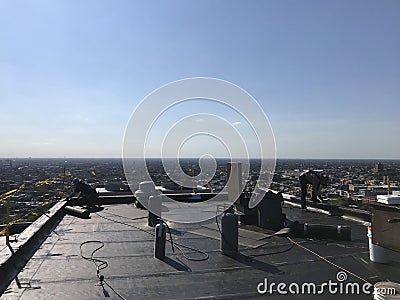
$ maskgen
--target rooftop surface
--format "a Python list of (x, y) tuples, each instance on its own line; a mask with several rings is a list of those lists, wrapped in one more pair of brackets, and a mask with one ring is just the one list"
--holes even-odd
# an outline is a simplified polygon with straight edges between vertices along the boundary
[[(351, 220), (310, 211), (303, 211), (296, 207), (285, 203), (284, 212), (290, 220), (317, 224), (350, 225), (352, 232), (352, 241), (325, 240), (294, 238), (295, 245), (287, 238), (278, 236), (268, 237), (271, 231), (248, 225), (241, 225), (239, 231), (239, 249), (241, 254), (236, 257), (230, 257), (220, 254), (220, 236), (214, 220), (200, 224), (179, 224), (169, 223), (174, 243), (179, 244), (184, 256), (177, 247), (173, 253), (170, 243), (166, 246), (167, 257), (164, 261), (154, 258), (154, 229), (147, 225), (147, 211), (135, 207), (131, 204), (104, 205), (102, 210), (91, 214), (89, 219), (82, 219), (68, 215), (64, 216), (61, 221), (2, 295), (3, 299), (119, 299), (117, 293), (127, 299), (247, 299), (267, 297), (274, 299), (300, 299), (305, 295), (279, 294), (275, 286), (262, 297), (256, 287), (267, 279), (268, 284), (315, 283), (319, 288), (330, 281), (338, 283), (337, 273), (346, 269), (347, 278), (342, 283), (358, 283), (361, 287), (366, 281), (372, 284), (381, 281), (397, 281), (400, 277), (400, 253), (392, 253), (390, 264), (373, 264), (369, 259), (367, 232), (365, 225)], [(361, 294), (357, 296), (338, 292), (333, 296), (325, 285), (324, 293), (317, 299), (372, 299), (372, 295)], [(104, 246), (93, 254), (99, 266), (103, 260), (108, 264), (101, 272), (107, 284), (101, 286), (97, 277), (95, 264), (81, 256), (90, 257), (93, 250), (102, 245), (104, 242)], [(81, 244), (87, 241), (97, 241), (92, 243)]]

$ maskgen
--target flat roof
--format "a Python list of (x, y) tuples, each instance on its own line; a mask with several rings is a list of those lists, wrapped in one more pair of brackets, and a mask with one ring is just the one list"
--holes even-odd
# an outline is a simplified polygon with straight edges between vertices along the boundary
[[(337, 276), (340, 266), (346, 269), (347, 279), (342, 283), (358, 283), (361, 287), (365, 280), (371, 283), (389, 280), (394, 281), (400, 279), (400, 253), (391, 253), (390, 264), (383, 265), (370, 262), (366, 227), (360, 223), (338, 217), (307, 211), (285, 204), (283, 209), (289, 219), (316, 224), (351, 225), (352, 241), (342, 241), (295, 238), (296, 245), (286, 238), (275, 236), (260, 240), (272, 231), (249, 225), (240, 225), (239, 240), (240, 256), (230, 257), (221, 254), (219, 235), (214, 220), (200, 224), (183, 224), (169, 223), (174, 242), (193, 249), (181, 247), (185, 257), (177, 248), (173, 253), (169, 242), (166, 246), (166, 257), (164, 261), (154, 258), (154, 229), (147, 225), (147, 211), (135, 207), (131, 204), (119, 204), (117, 205), (104, 205), (102, 210), (96, 213), (91, 213), (89, 220), (65, 215), (54, 231), (48, 237), (4, 293), (1, 299), (86, 299), (119, 298), (114, 290), (126, 299), (244, 299), (261, 298), (256, 286), (266, 280), (269, 286), (273, 282), (272, 295), (267, 293), (268, 297), (274, 299), (282, 299), (289, 296), (294, 299), (310, 298), (310, 295), (280, 295), (276, 287), (279, 283), (294, 284), (315, 283), (319, 289), (330, 281), (339, 283)], [(108, 266), (100, 271), (109, 285), (100, 286), (94, 263), (81, 257), (81, 245), (84, 256), (90, 256), (92, 250), (101, 245), (100, 241), (105, 245), (94, 254), (95, 259), (107, 262)], [(326, 289), (319, 299), (371, 299), (372, 295), (355, 295), (340, 293), (333, 295)], [(197, 249), (206, 253), (209, 259), (200, 261), (187, 260), (185, 256), (194, 259), (203, 259), (205, 254), (192, 250)], [(99, 241), (91, 243), (81, 244), (87, 241)], [(254, 249), (264, 243), (265, 245)]]

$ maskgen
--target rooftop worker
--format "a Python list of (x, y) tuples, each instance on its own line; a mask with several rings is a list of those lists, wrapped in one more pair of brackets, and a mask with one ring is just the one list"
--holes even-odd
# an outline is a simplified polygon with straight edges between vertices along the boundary
[(74, 178), (72, 183), (73, 183), (75, 187), (74, 192), (69, 196), (71, 197), (77, 194), (78, 199), (82, 199), (87, 206), (88, 207), (94, 207), (99, 204), (98, 203), (98, 195), (95, 189), (94, 189), (88, 184), (77, 178)]
[(328, 176), (324, 174), (323, 175), (323, 171), (317, 170), (308, 170), (304, 172), (299, 176), (299, 179), (301, 187), (301, 207), (302, 209), (306, 209), (306, 204), (307, 188), (308, 184), (312, 184), (312, 198), (311, 196), (312, 201), (317, 202), (317, 198), (321, 200), (322, 200), (320, 189), (321, 185), (322, 185), (326, 186), (329, 180)]

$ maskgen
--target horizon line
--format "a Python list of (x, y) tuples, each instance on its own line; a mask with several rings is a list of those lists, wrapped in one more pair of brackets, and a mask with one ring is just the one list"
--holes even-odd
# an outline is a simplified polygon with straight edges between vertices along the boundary
[[(400, 158), (366, 158), (344, 157), (334, 157), (336, 158), (330, 157), (277, 157), (276, 160), (400, 160)], [(45, 157), (37, 156), (39, 157), (21, 156), (15, 156), (13, 157), (0, 157), (0, 160), (25, 159), (125, 159), (122, 157), (116, 157), (112, 156), (108, 157), (88, 157), (84, 156), (80, 157), (66, 157), (68, 156), (60, 157)], [(247, 159), (245, 158), (239, 158), (219, 157), (215, 157), (215, 159)], [(199, 159), (199, 157), (181, 157), (178, 159)], [(162, 157), (146, 157), (146, 159), (162, 159)], [(177, 157), (166, 157), (163, 159), (174, 159)], [(126, 158), (129, 159), (141, 159), (139, 156), (134, 158)], [(270, 160), (275, 158), (262, 158)], [(252, 159), (262, 159), (260, 158), (249, 158)]]

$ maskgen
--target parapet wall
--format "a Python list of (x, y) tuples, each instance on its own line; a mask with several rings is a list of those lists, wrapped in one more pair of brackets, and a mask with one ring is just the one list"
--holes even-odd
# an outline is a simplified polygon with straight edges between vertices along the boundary
[(0, 255), (0, 296), (4, 292), (12, 281), (24, 267), (29, 260), (34, 254), (54, 228), (57, 226), (65, 214), (63, 209), (67, 201), (62, 200), (50, 208), (48, 212), (40, 217), (28, 227), (18, 236), (17, 241), (12, 242), (8, 245), (1, 246)]

